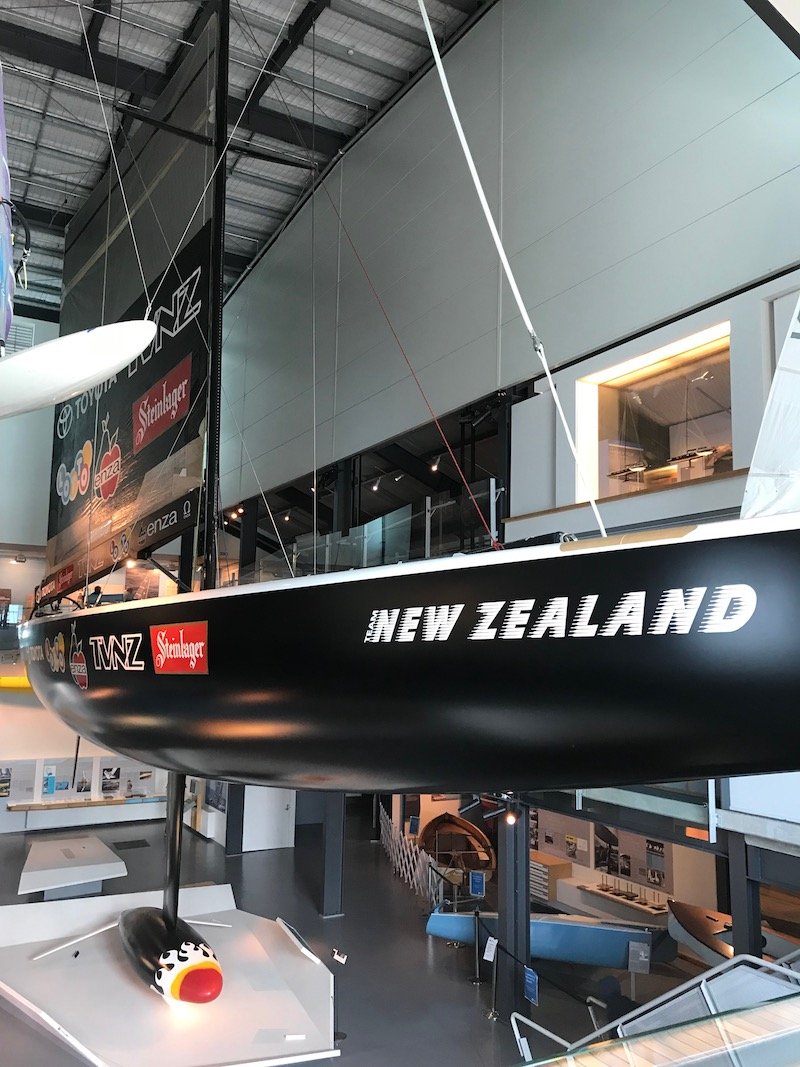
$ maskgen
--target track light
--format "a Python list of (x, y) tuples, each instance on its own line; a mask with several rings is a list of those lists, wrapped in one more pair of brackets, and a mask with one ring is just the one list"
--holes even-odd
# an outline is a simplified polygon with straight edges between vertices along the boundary
[(506, 823), (511, 826), (515, 825), (518, 819), (518, 815), (516, 811), (512, 810), (508, 810), (506, 813), (505, 818)]
[(373, 492), (377, 492), (379, 488), (382, 476), (378, 476), (375, 481), (372, 485), (371, 488)]
[(242, 515), (244, 512), (244, 507), (240, 505), (236, 510), (238, 515)]
[(291, 511), (289, 510), (284, 514), (283, 519), (286, 522), (290, 521)]
[(399, 482), (404, 476), (403, 472), (399, 474), (397, 474), (394, 478), (395, 483)]
[(441, 458), (441, 453), (431, 465), (431, 472), (438, 472)]

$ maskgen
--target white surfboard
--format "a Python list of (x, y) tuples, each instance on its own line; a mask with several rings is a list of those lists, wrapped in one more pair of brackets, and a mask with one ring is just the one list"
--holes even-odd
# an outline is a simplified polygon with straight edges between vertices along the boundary
[(145, 320), (136, 320), (105, 325), (55, 339), (0, 359), (0, 418), (16, 415), (63, 402), (108, 379), (125, 367), (152, 343), (156, 330), (155, 323)]

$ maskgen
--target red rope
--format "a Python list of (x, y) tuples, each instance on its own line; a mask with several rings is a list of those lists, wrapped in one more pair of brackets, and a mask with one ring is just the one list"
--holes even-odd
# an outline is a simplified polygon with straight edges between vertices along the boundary
[(380, 296), (328, 189), (323, 180), (321, 186), (326, 194), (358, 263), (375, 298), (390, 331), (402, 355), (426, 407), (459, 476), (489, 538), (493, 550), (503, 549), (502, 543), (495, 538), (448, 440), (439, 420), (434, 412), (423, 386), (392, 322)]

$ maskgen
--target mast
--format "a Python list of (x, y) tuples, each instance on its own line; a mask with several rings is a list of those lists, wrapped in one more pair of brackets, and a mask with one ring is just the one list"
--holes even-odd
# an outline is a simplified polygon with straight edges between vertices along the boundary
[[(217, 15), (216, 74), (214, 120), (214, 175), (212, 199), (212, 230), (209, 285), (210, 303), (210, 337), (208, 371), (208, 403), (205, 490), (203, 522), (203, 589), (215, 588), (217, 564), (216, 535), (218, 513), (219, 447), (221, 412), (221, 379), (224, 264), (224, 236), (226, 181), (227, 103), (230, 13), (230, 0), (216, 0)], [(166, 877), (163, 900), (163, 913), (168, 928), (174, 930), (178, 920), (178, 901), (180, 882), (183, 802), (186, 775), (170, 771), (168, 780)]]

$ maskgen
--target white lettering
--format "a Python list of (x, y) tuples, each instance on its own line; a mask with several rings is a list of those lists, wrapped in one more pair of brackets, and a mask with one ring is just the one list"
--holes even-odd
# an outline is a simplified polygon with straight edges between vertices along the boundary
[(644, 625), (645, 591), (637, 591), (624, 594), (599, 632), (599, 636), (604, 637), (615, 636), (621, 628), (627, 636), (642, 636)]
[(590, 622), (591, 616), (598, 599), (598, 595), (595, 594), (581, 598), (581, 599), (569, 633), (569, 637), (595, 637), (598, 628), (597, 624)]
[(421, 606), (408, 608), (403, 611), (397, 631), (395, 640), (399, 642), (410, 642), (414, 640), (423, 610)]
[(507, 610), (506, 615), (499, 633), (499, 637), (504, 640), (515, 639), (521, 639), (524, 635), (525, 628), (528, 624), (535, 600), (531, 598), (511, 601)]
[(701, 633), (727, 633), (737, 631), (747, 623), (752, 616), (757, 605), (757, 598), (755, 590), (751, 586), (744, 584), (721, 585), (715, 589), (699, 627)]
[(370, 620), (365, 637), (365, 643), (387, 642), (392, 641), (395, 628), (400, 615), (400, 608), (396, 609), (378, 609), (373, 611)]
[(108, 637), (98, 636), (90, 636), (89, 641), (92, 651), (95, 669), (105, 671), (114, 670), (135, 671), (144, 671), (145, 663), (139, 655), (142, 638), (141, 633), (135, 634), (112, 635)]
[(568, 605), (568, 597), (555, 597), (548, 600), (543, 610), (536, 621), (529, 634), (530, 638), (541, 638), (550, 630), (554, 638), (564, 638), (566, 634), (566, 629)]
[(664, 591), (660, 598), (647, 632), (651, 634), (665, 634), (669, 632), (679, 634), (688, 634), (694, 621), (706, 591), (706, 587), (694, 587), (687, 590), (677, 588)]
[(447, 641), (464, 607), (464, 604), (455, 604), (453, 605), (442, 605), (427, 607), (424, 610), (422, 623), (421, 636), (423, 641)]
[(506, 601), (499, 602), (488, 602), (480, 603), (477, 608), (479, 618), (468, 637), (469, 640), (494, 640), (498, 631), (494, 628), (490, 628), (490, 624), (494, 621), (504, 606)]

